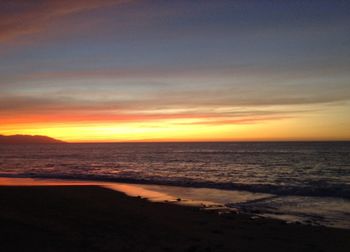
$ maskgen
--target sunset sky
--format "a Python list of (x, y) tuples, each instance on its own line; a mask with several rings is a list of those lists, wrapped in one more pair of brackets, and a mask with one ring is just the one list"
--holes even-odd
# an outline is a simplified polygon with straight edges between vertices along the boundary
[(350, 140), (350, 1), (320, 0), (299, 1), (259, 0), (254, 1), (218, 0), (157, 1), (139, 0), (122, 1), (114, 0), (0, 0), (0, 135), (33, 134), (45, 135), (72, 142), (103, 141), (208, 141), (263, 140)]

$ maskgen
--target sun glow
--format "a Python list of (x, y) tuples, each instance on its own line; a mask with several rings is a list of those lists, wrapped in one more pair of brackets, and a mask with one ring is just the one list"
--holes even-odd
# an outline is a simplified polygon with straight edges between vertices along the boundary
[[(7, 135), (18, 134), (45, 135), (70, 142), (116, 142), (139, 141), (240, 141), (279, 140), (330, 140), (328, 139), (340, 140), (349, 139), (349, 134), (346, 126), (348, 122), (335, 126), (331, 121), (325, 121), (321, 114), (310, 118), (288, 118), (281, 120), (273, 120), (259, 121), (251, 123), (233, 124), (198, 123), (198, 119), (184, 119), (162, 120), (145, 122), (103, 123), (70, 123), (66, 122), (62, 123), (35, 123), (4, 125), (0, 125), (0, 132)], [(326, 130), (332, 127), (332, 131)], [(336, 126), (337, 131), (333, 131)]]

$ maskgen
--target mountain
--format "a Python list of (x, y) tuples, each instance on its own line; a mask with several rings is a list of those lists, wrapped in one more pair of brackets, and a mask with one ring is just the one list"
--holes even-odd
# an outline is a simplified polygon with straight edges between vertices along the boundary
[(29, 135), (14, 135), (8, 136), (0, 135), (0, 144), (56, 144), (63, 143), (65, 142), (56, 139), (45, 136), (33, 135), (35, 136)]

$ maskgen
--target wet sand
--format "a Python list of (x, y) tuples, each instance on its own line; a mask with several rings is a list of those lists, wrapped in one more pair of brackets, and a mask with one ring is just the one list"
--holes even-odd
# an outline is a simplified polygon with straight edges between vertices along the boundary
[(306, 251), (350, 251), (350, 230), (316, 227), (297, 224), (286, 224), (281, 221), (269, 219), (253, 219), (249, 216), (238, 214), (231, 214), (219, 215), (214, 212), (207, 212), (195, 207), (183, 206), (172, 204), (151, 202), (137, 197), (132, 197), (103, 187), (87, 185), (65, 186), (45, 186), (0, 186), (0, 237), (1, 251), (153, 251)]

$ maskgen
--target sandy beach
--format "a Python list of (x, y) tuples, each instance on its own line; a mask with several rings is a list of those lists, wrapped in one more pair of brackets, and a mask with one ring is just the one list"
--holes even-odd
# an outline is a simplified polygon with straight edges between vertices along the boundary
[(236, 214), (227, 214), (219, 215), (215, 212), (203, 211), (196, 207), (184, 206), (166, 203), (155, 203), (139, 197), (131, 197), (119, 192), (98, 186), (84, 185), (67, 186), (47, 186), (0, 186), (0, 239), (2, 251), (179, 251), (257, 251), (262, 249), (272, 251), (348, 251), (350, 247), (350, 230), (309, 226), (297, 224), (287, 224), (281, 221), (263, 218), (256, 219), (246, 215)]

